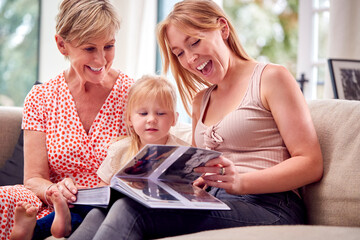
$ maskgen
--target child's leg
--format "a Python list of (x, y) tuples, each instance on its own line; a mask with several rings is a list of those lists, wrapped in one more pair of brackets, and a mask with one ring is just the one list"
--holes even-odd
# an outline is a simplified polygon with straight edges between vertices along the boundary
[(36, 223), (36, 219), (37, 209), (29, 203), (23, 202), (18, 202), (17, 205), (15, 209), (15, 219), (14, 226), (11, 233), (10, 238), (12, 240), (31, 240), (33, 235), (34, 230)]
[(58, 238), (65, 237), (71, 234), (71, 217), (69, 208), (66, 200), (58, 190), (57, 188), (50, 189), (47, 193), (48, 198), (50, 198), (54, 206), (55, 217), (51, 227), (51, 233), (54, 237)]

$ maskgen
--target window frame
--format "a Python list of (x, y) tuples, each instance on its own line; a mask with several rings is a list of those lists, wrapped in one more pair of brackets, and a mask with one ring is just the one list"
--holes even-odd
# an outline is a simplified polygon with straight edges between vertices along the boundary
[(304, 89), (304, 95), (307, 100), (317, 99), (319, 98), (317, 89), (319, 85), (324, 85), (325, 79), (318, 79), (318, 72), (320, 67), (327, 67), (326, 59), (319, 58), (319, 15), (326, 12), (330, 12), (330, 7), (321, 7), (319, 1), (320, 0), (301, 0), (299, 3), (299, 17), (298, 21), (299, 27), (298, 58), (297, 63), (297, 79), (300, 79), (301, 75), (305, 73), (305, 77), (309, 82), (305, 84)]

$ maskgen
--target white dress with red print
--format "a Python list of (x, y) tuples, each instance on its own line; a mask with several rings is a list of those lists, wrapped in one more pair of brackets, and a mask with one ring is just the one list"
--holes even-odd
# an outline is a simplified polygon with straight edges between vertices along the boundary
[[(133, 79), (122, 73), (120, 73), (112, 90), (96, 117), (88, 133), (85, 130), (78, 115), (75, 104), (64, 77), (64, 72), (48, 82), (39, 85), (35, 85), (28, 95), (25, 100), (22, 129), (44, 132), (46, 133), (46, 146), (48, 154), (50, 180), (55, 183), (60, 181), (65, 178), (71, 178), (79, 185), (90, 187), (96, 187), (100, 180), (96, 173), (98, 168), (106, 157), (109, 142), (120, 135), (125, 135), (126, 131), (123, 116), (129, 89), (133, 83)], [(45, 216), (53, 211), (50, 207), (46, 206), (34, 193), (27, 189), (22, 185), (0, 187), (0, 233), (1, 239), (8, 239), (14, 222), (14, 210), (17, 202), (22, 201), (29, 202), (39, 209), (37, 219)]]

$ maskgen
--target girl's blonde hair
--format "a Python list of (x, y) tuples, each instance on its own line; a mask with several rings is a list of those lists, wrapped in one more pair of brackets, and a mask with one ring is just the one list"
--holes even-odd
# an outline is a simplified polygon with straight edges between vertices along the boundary
[(195, 94), (203, 88), (211, 85), (211, 84), (183, 68), (177, 58), (172, 52), (170, 48), (168, 39), (166, 34), (167, 28), (170, 24), (178, 28), (187, 35), (199, 38), (198, 36), (194, 36), (194, 30), (199, 31), (211, 31), (221, 29), (218, 19), (223, 18), (227, 21), (229, 28), (229, 35), (227, 42), (230, 49), (240, 58), (246, 60), (250, 60), (251, 59), (244, 50), (242, 46), (235, 30), (225, 13), (217, 4), (210, 0), (184, 0), (174, 5), (173, 11), (169, 14), (165, 20), (158, 24), (157, 31), (157, 38), (161, 53), (163, 64), (163, 71), (165, 75), (168, 71), (170, 65), (172, 74), (173, 74), (180, 94), (181, 99), (188, 114), (190, 115), (190, 108)]
[(63, 0), (60, 5), (59, 12), (56, 18), (56, 33), (62, 37), (65, 41), (70, 42), (77, 39), (77, 47), (92, 39), (100, 38), (108, 34), (114, 34), (120, 29), (120, 21), (112, 4), (107, 0)]
[(140, 106), (147, 101), (153, 101), (158, 100), (162, 103), (164, 107), (170, 110), (174, 115), (175, 121), (177, 117), (176, 106), (176, 91), (174, 87), (166, 78), (162, 76), (145, 75), (136, 81), (131, 87), (129, 91), (128, 99), (125, 114), (125, 122), (128, 134), (131, 138), (131, 143), (127, 155), (126, 159), (129, 159), (135, 155), (140, 149), (141, 143), (140, 139), (138, 135), (131, 126), (130, 117), (132, 112), (135, 107)]

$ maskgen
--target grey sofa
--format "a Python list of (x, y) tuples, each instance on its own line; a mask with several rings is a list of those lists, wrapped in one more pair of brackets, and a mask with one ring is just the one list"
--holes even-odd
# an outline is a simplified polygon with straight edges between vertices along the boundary
[[(261, 226), (245, 227), (206, 231), (187, 235), (165, 238), (169, 240), (188, 239), (254, 239), (258, 240), (263, 239), (269, 240), (276, 239), (327, 239), (345, 240), (360, 239), (360, 101), (334, 100), (315, 100), (308, 103), (320, 142), (324, 160), (324, 175), (321, 181), (306, 186), (302, 189), (302, 193), (308, 213), (308, 221), (307, 225), (283, 226)], [(0, 166), (10, 157), (19, 136), (21, 119), (21, 108), (0, 107)], [(188, 130), (182, 129), (182, 134), (189, 134)]]

